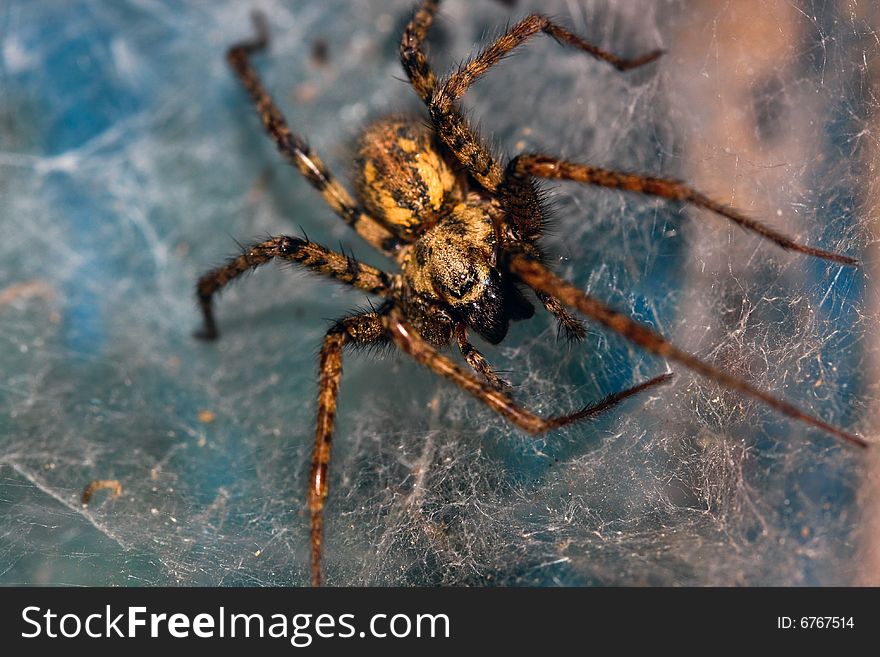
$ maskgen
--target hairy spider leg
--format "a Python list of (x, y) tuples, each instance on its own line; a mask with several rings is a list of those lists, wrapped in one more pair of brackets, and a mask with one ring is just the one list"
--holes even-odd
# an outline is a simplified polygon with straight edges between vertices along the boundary
[(277, 236), (248, 247), (240, 254), (223, 265), (203, 275), (197, 283), (196, 290), (204, 321), (203, 329), (196, 336), (209, 340), (217, 339), (218, 333), (213, 311), (213, 297), (224, 287), (243, 274), (277, 258), (300, 264), (311, 270), (370, 293), (382, 296), (390, 295), (392, 283), (392, 275), (305, 239), (288, 236)]
[(423, 102), (427, 104), (439, 80), (427, 61), (428, 60), (422, 47), (439, 5), (439, 0), (423, 0), (406, 26), (404, 30), (399, 48), (400, 60), (412, 86)]
[(659, 197), (666, 200), (683, 202), (709, 210), (762, 237), (773, 242), (783, 249), (801, 253), (847, 266), (858, 266), (858, 261), (852, 257), (808, 246), (797, 242), (778, 231), (748, 216), (733, 208), (716, 201), (679, 181), (605, 169), (585, 164), (574, 163), (550, 156), (538, 154), (522, 154), (510, 161), (505, 177), (515, 185), (530, 175), (546, 179), (561, 179)]
[[(328, 475), (333, 431), (342, 369), (343, 350), (346, 345), (363, 346), (377, 344), (389, 340), (387, 309), (349, 317), (338, 321), (325, 335), (319, 358), (319, 389), (315, 441), (313, 453), (308, 502), (311, 518), (310, 524), (311, 570), (312, 586), (322, 585), (323, 523), (323, 512), (329, 489)], [(537, 433), (594, 417), (624, 400), (650, 387), (664, 383), (670, 379), (672, 375), (666, 374), (619, 393), (607, 397), (599, 402), (568, 416), (544, 420), (526, 411), (521, 411), (517, 417), (527, 419), (528, 425), (520, 424), (502, 411), (498, 411), (529, 432)], [(466, 353), (466, 332), (455, 331), (467, 363), (488, 380), (485, 385), (440, 354), (409, 329), (409, 335), (419, 346), (401, 347), (420, 362), (424, 353), (432, 354), (457, 374), (459, 378), (446, 376), (468, 391), (472, 390), (461, 383), (461, 376), (482, 390), (495, 392), (501, 389), (503, 385), (482, 356), (471, 346), (471, 355), (476, 353), (480, 359), (472, 362)], [(516, 405), (503, 394), (507, 408), (517, 409)], [(497, 411), (490, 401), (488, 405)]]
[(663, 52), (656, 50), (632, 60), (624, 59), (600, 49), (541, 15), (532, 14), (515, 25), (476, 56), (470, 59), (435, 89), (429, 103), (429, 109), (438, 133), (462, 164), (466, 166), (474, 177), (489, 190), (494, 191), (501, 182), (502, 172), (499, 165), (482, 146), (465, 124), (455, 106), (455, 101), (460, 99), (471, 85), (513, 50), (540, 32), (546, 33), (558, 41), (579, 49), (624, 71), (655, 61)]
[(868, 443), (863, 438), (845, 431), (807, 413), (790, 403), (780, 399), (746, 381), (717, 368), (682, 350), (658, 333), (595, 299), (556, 275), (539, 262), (522, 254), (513, 254), (509, 264), (511, 271), (532, 288), (552, 295), (587, 316), (634, 343), (646, 351), (677, 363), (717, 383), (756, 399), (787, 416), (820, 429), (858, 447), (867, 447)]
[(398, 309), (393, 309), (383, 320), (393, 342), (404, 352), (439, 375), (451, 381), (478, 399), (519, 428), (531, 434), (536, 435), (577, 422), (591, 419), (615, 406), (627, 398), (646, 390), (670, 381), (673, 376), (669, 373), (658, 376), (626, 390), (612, 394), (571, 414), (542, 418), (514, 402), (505, 392), (494, 389), (489, 383), (482, 381), (474, 375), (460, 367), (450, 359), (439, 352), (418, 334), (403, 318)]
[(250, 55), (268, 47), (269, 31), (264, 14), (255, 12), (252, 16), (257, 35), (255, 39), (235, 44), (228, 50), (227, 60), (249, 93), (267, 132), (274, 140), (279, 151), (321, 194), (330, 207), (367, 242), (387, 255), (392, 255), (399, 245), (399, 240), (395, 235), (363, 210), (346, 190), (333, 176), (322, 161), (309, 147), (303, 138), (290, 130), (284, 117), (269, 93), (265, 89), (250, 61)]
[(364, 346), (387, 341), (388, 336), (379, 312), (369, 312), (340, 319), (326, 333), (319, 355), (319, 386), (315, 440), (313, 452), (308, 499), (310, 518), (311, 581), (313, 586), (320, 586), (322, 582), (322, 559), (324, 508), (329, 488), (328, 472), (330, 460), (332, 440), (342, 368), (343, 349), (348, 345)]
[(486, 190), (494, 191), (502, 181), (504, 171), (469, 127), (455, 103), (471, 84), (512, 50), (539, 32), (544, 32), (559, 41), (575, 47), (597, 58), (610, 63), (620, 70), (628, 70), (656, 60), (663, 53), (655, 51), (631, 60), (620, 58), (593, 45), (543, 16), (535, 14), (526, 17), (439, 85), (427, 62), (422, 46), (439, 4), (439, 0), (424, 0), (404, 32), (400, 48), (400, 58), (414, 88), (428, 107), (437, 133), (459, 161)]

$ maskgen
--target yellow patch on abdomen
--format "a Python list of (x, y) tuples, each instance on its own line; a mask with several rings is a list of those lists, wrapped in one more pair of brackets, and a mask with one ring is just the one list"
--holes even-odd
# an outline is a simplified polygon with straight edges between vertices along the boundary
[(393, 117), (379, 122), (367, 128), (360, 141), (359, 150), (361, 166), (356, 179), (359, 195), (365, 207), (377, 220), (398, 233), (413, 234), (422, 223), (434, 223), (447, 197), (454, 192), (461, 196), (455, 176), (437, 148), (433, 134), (429, 128), (416, 119)]

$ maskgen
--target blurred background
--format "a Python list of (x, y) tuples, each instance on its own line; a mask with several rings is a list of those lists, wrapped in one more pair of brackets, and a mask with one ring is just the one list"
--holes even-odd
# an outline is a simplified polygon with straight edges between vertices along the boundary
[[(391, 112), (423, 113), (397, 61), (399, 35), (412, 10), (412, 0), (202, 2), (6, 0), (0, 14), (0, 584), (127, 585), (296, 585), (308, 583), (308, 523), (305, 495), (313, 433), (317, 349), (329, 321), (368, 303), (362, 294), (289, 268), (268, 266), (229, 289), (217, 304), (222, 339), (214, 345), (196, 342), (195, 279), (248, 241), (279, 233), (301, 234), (335, 249), (340, 242), (369, 264), (392, 267), (357, 238), (275, 151), (223, 56), (228, 45), (251, 34), (250, 9), (265, 11), (274, 36), (271, 50), (254, 61), (289, 120), (343, 181), (351, 177), (353, 142), (364, 123)], [(546, 242), (558, 270), (584, 289), (660, 330), (680, 345), (846, 429), (876, 438), (878, 387), (876, 266), (878, 13), (872, 2), (525, 0), (515, 2), (446, 0), (429, 46), (436, 70), (445, 72), (521, 16), (540, 10), (607, 50), (630, 57), (661, 47), (667, 53), (658, 63), (624, 74), (540, 36), (493, 70), (463, 100), (467, 113), (502, 155), (537, 150), (599, 165), (683, 179), (812, 245), (856, 256), (864, 265), (855, 271), (783, 252), (707, 213), (636, 196), (563, 184), (549, 186), (554, 227)], [(813, 585), (880, 583), (880, 463), (868, 456), (680, 370), (673, 385), (623, 405), (598, 421), (529, 439), (466, 395), (403, 358), (355, 354), (346, 359), (331, 473), (325, 547), (327, 583), (338, 585)], [(513, 328), (503, 345), (480, 347), (513, 384), (516, 398), (544, 415), (568, 411), (668, 368), (595, 326), (580, 346), (558, 342), (554, 323), (542, 314)], [(94, 479), (117, 479), (125, 489), (119, 498), (99, 490), (86, 508), (79, 498)]]

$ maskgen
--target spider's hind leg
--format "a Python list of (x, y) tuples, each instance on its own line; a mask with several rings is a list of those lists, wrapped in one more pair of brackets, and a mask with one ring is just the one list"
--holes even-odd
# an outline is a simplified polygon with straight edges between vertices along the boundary
[(404, 30), (399, 48), (399, 52), (401, 63), (410, 80), (412, 86), (424, 103), (428, 102), (438, 81), (437, 76), (431, 68), (423, 49), (423, 43), (432, 24), (439, 5), (439, 0), (423, 0)]
[(864, 448), (870, 444), (862, 438), (807, 413), (794, 405), (687, 352), (678, 347), (656, 331), (609, 307), (553, 273), (538, 261), (522, 253), (515, 253), (509, 261), (510, 270), (531, 288), (551, 295), (650, 353), (680, 364), (716, 383), (750, 397), (791, 418), (820, 429), (853, 445)]
[(437, 374), (451, 381), (478, 399), (519, 428), (531, 434), (541, 434), (577, 422), (589, 420), (614, 407), (626, 399), (647, 390), (669, 382), (672, 374), (664, 374), (622, 391), (610, 395), (573, 413), (546, 418), (542, 418), (516, 403), (503, 391), (496, 390), (440, 353), (417, 333), (400, 315), (399, 311), (393, 310), (382, 319), (391, 338), (400, 349)]
[(476, 56), (469, 60), (441, 84), (427, 62), (422, 46), (439, 4), (439, 0), (424, 0), (405, 30), (400, 47), (401, 62), (414, 88), (428, 108), (437, 133), (459, 161), (486, 190), (494, 191), (502, 181), (503, 169), (469, 126), (455, 103), (473, 83), (514, 49), (536, 34), (542, 32), (565, 44), (581, 50), (622, 70), (628, 70), (656, 60), (663, 53), (654, 51), (633, 59), (624, 59), (597, 47), (541, 15), (533, 14), (519, 22)]

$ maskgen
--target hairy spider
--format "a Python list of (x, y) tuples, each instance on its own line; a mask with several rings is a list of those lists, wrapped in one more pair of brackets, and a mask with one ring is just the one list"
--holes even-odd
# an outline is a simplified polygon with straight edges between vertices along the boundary
[[(803, 245), (678, 181), (609, 170), (539, 154), (520, 154), (503, 166), (470, 128), (456, 104), (471, 84), (516, 47), (540, 32), (624, 71), (652, 63), (663, 53), (655, 51), (627, 60), (600, 49), (541, 15), (528, 16), (446, 78), (439, 79), (428, 63), (423, 46), (440, 0), (423, 0), (402, 34), (399, 55), (408, 79), (430, 113), (430, 127), (417, 117), (389, 116), (365, 128), (358, 144), (355, 201), (300, 136), (292, 131), (251, 65), (250, 56), (268, 46), (266, 18), (255, 14), (256, 38), (231, 46), (227, 59), (251, 96), (266, 129), (283, 155), (322, 195), (331, 208), (368, 243), (396, 262), (400, 272), (391, 274), (302, 238), (281, 235), (247, 247), (242, 254), (200, 278), (196, 291), (205, 322), (199, 337), (214, 339), (218, 336), (212, 306), (214, 295), (237, 277), (275, 258), (290, 261), (384, 299), (377, 308), (338, 320), (328, 329), (320, 351), (317, 423), (308, 497), (311, 520), (311, 576), (314, 586), (322, 580), (323, 511), (327, 493), (331, 445), (344, 348), (391, 344), (465, 390), (524, 431), (535, 435), (598, 415), (631, 396), (667, 382), (672, 375), (661, 375), (564, 416), (541, 418), (513, 401), (506, 385), (468, 338), (470, 329), (493, 345), (503, 341), (511, 321), (532, 318), (535, 309), (526, 292), (530, 290), (572, 340), (584, 338), (584, 326), (565, 307), (576, 310), (652, 353), (678, 363), (722, 385), (752, 397), (790, 417), (819, 428), (856, 446), (867, 447), (865, 440), (804, 412), (795, 406), (684, 351), (653, 330), (606, 306), (550, 271), (538, 243), (545, 226), (534, 178), (563, 179), (654, 196), (707, 209), (787, 249), (850, 267), (858, 263), (851, 257)], [(439, 352), (454, 341), (472, 373)]]

